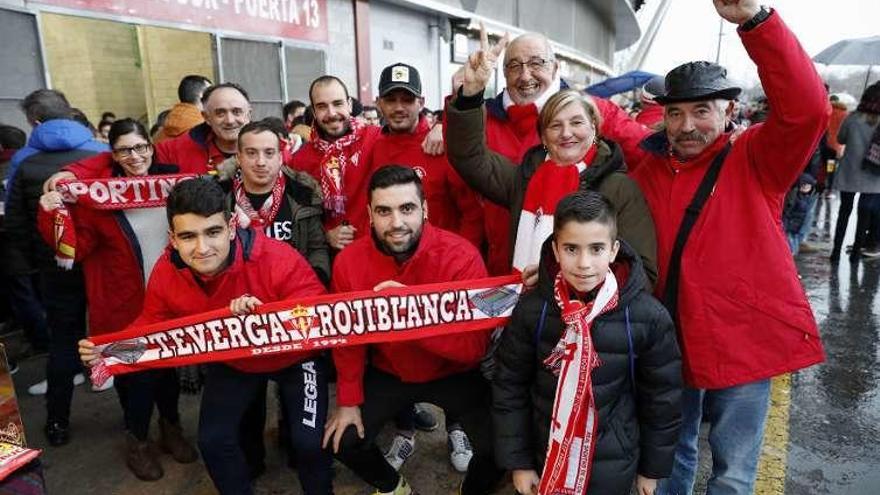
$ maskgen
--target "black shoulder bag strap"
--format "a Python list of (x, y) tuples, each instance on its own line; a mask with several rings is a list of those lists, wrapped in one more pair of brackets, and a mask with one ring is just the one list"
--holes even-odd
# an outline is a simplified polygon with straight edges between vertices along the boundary
[(721, 167), (731, 148), (729, 141), (713, 160), (702, 180), (690, 204), (686, 209), (671, 253), (668, 272), (666, 280), (663, 302), (674, 321), (678, 322), (677, 306), (678, 302), (681, 264), (681, 259), (685, 245), (696, 222), (705, 204), (712, 192), (720, 174)]

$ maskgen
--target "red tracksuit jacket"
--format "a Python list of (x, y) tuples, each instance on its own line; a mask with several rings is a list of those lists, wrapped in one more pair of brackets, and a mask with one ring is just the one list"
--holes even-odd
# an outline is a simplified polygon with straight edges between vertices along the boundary
[[(170, 246), (156, 264), (148, 283), (143, 312), (131, 326), (141, 326), (227, 307), (233, 299), (248, 293), (266, 303), (292, 298), (313, 296), (323, 294), (325, 289), (305, 259), (286, 243), (272, 239), (253, 229), (239, 229), (234, 241), (231, 254), (232, 262), (223, 272), (209, 279), (200, 278), (183, 262), (176, 250)], [(228, 361), (227, 364), (243, 372), (258, 373), (277, 371), (317, 354), (317, 350), (296, 353), (264, 356)]]
[[(463, 238), (425, 223), (419, 245), (411, 258), (400, 265), (391, 257), (378, 250), (372, 236), (365, 235), (341, 251), (335, 261), (332, 280), (333, 290), (339, 293), (360, 290), (370, 290), (382, 281), (392, 280), (409, 285), (457, 281), (487, 277), (485, 266), (476, 248)], [(471, 332), (450, 336), (440, 336), (413, 341), (371, 345), (371, 364), (377, 368), (398, 377), (404, 382), (423, 383), (475, 368), (485, 353), (489, 336), (489, 332)], [(354, 406), (363, 403), (363, 378), (366, 361), (367, 346), (353, 346), (332, 350), (337, 371), (337, 403), (341, 406)]]

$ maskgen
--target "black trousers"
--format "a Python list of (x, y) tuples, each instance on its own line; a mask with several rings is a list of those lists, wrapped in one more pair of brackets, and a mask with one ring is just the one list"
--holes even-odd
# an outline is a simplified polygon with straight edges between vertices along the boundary
[(492, 430), (490, 415), (491, 393), (489, 384), (477, 369), (424, 383), (404, 383), (397, 377), (369, 367), (364, 375), (364, 393), (365, 401), (360, 407), (365, 436), (362, 441), (353, 427), (348, 428), (343, 436), (337, 458), (366, 482), (383, 492), (393, 491), (401, 477), (387, 462), (375, 442), (376, 437), (386, 423), (414, 402), (428, 402), (440, 407), (461, 421), (464, 430), (471, 442), (474, 452), (462, 489), (462, 495), (484, 495), (490, 492), (504, 474), (494, 463)]
[(159, 369), (119, 375), (115, 377), (114, 386), (117, 392), (123, 410), (126, 429), (139, 440), (143, 441), (147, 440), (154, 404), (158, 410), (160, 417), (173, 424), (179, 423), (178, 405), (180, 390), (178, 378), (174, 369)]
[(66, 425), (69, 421), (70, 410), (74, 386), (72, 382), (74, 375), (82, 371), (77, 348), (78, 341), (86, 336), (86, 308), (85, 287), (82, 272), (77, 269), (67, 271), (58, 269), (41, 271), (40, 280), (50, 337), (47, 367), (47, 403), (48, 421), (58, 421)]

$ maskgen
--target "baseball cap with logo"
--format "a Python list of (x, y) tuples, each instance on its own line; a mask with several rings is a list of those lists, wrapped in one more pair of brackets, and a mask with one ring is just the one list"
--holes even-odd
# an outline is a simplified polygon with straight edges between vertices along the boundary
[(378, 88), (380, 97), (387, 95), (391, 91), (398, 89), (404, 89), (416, 96), (422, 96), (422, 87), (420, 77), (417, 69), (409, 65), (401, 63), (397, 63), (384, 68), (381, 74)]

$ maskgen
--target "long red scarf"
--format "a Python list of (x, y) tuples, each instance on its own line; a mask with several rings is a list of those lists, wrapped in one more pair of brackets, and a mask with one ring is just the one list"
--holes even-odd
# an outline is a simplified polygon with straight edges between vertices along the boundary
[(528, 183), (520, 216), (514, 247), (513, 267), (521, 272), (526, 266), (538, 263), (542, 245), (552, 232), (555, 207), (562, 198), (572, 192), (577, 191), (580, 185), (580, 172), (591, 164), (597, 153), (597, 148), (594, 143), (590, 148), (582, 161), (577, 164), (559, 166), (550, 158), (538, 166), (536, 171)]
[[(138, 208), (164, 207), (168, 194), (177, 182), (198, 177), (194, 174), (180, 174), (176, 175), (157, 175), (133, 177), (121, 177), (81, 180), (62, 180), (57, 184), (56, 189), (61, 195), (64, 203), (74, 204), (78, 207), (106, 210), (120, 210)], [(53, 216), (55, 257), (59, 267), (71, 269), (74, 263), (76, 252), (76, 236), (75, 225), (69, 209), (63, 205), (49, 213)]]
[(276, 216), (282, 203), (286, 185), (286, 180), (280, 170), (278, 176), (269, 196), (259, 210), (255, 210), (246, 192), (241, 178), (237, 175), (233, 180), (233, 192), (235, 200), (235, 210), (234, 221), (236, 225), (245, 228), (252, 226), (256, 228), (261, 228), (271, 222)]
[(402, 341), (494, 328), (506, 324), (522, 289), (519, 276), (501, 277), (389, 289), (381, 292), (363, 291), (341, 294), (330, 294), (262, 305), (252, 314), (234, 317), (227, 308), (105, 335), (95, 336), (92, 340), (101, 352), (100, 363), (92, 368), (93, 383), (101, 383), (112, 375), (151, 369), (278, 354), (343, 346)]
[(344, 190), (344, 183), (346, 170), (349, 164), (357, 165), (352, 146), (361, 139), (366, 125), (351, 117), (349, 121), (351, 128), (349, 133), (332, 141), (322, 138), (318, 130), (317, 124), (313, 126), (310, 140), (321, 154), (322, 158), (319, 166), (320, 174), (320, 182), (324, 199), (325, 214), (332, 219), (344, 217), (346, 213), (346, 196)]
[(609, 270), (595, 300), (586, 304), (570, 299), (569, 288), (560, 272), (555, 280), (554, 292), (566, 329), (558, 343), (544, 363), (558, 378), (550, 431), (547, 456), (538, 491), (539, 495), (583, 495), (589, 483), (595, 448), (598, 419), (592, 388), (592, 370), (601, 364), (593, 343), (591, 333), (593, 323), (597, 317), (614, 309), (619, 301), (617, 281), (613, 273)]

